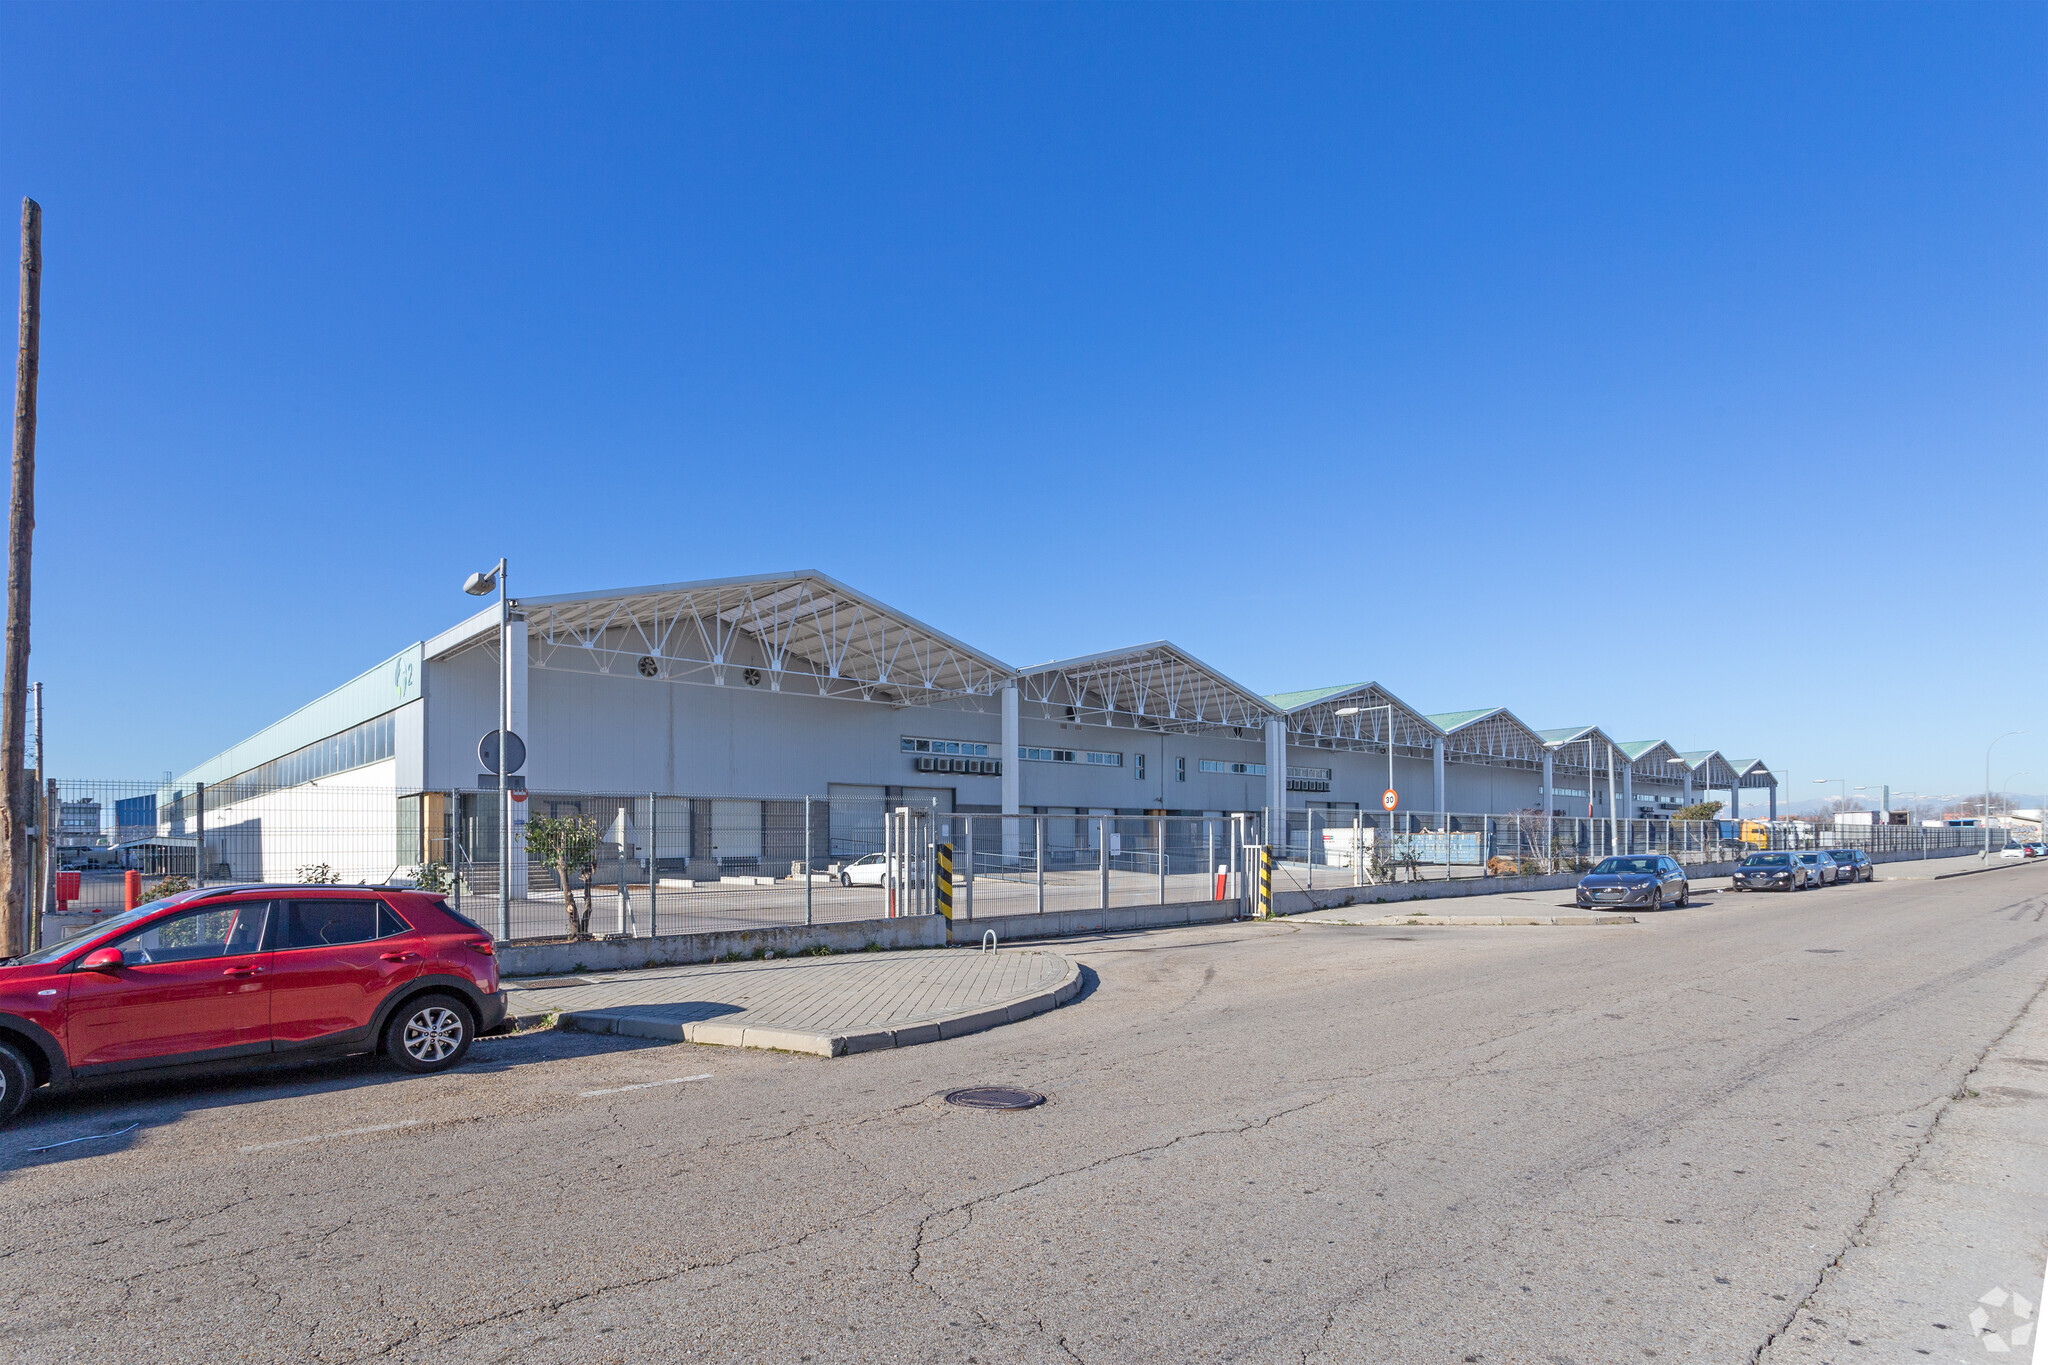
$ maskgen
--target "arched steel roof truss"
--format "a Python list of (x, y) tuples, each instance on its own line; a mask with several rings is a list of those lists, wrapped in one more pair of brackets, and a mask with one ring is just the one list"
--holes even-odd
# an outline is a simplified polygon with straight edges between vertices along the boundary
[(1690, 751), (1681, 755), (1693, 769), (1695, 787), (1711, 790), (1724, 790), (1737, 786), (1738, 778), (1732, 765), (1717, 751)]
[(529, 664), (534, 668), (724, 686), (732, 682), (896, 705), (992, 698), (1010, 674), (1006, 665), (820, 574), (797, 573), (756, 579), (713, 580), (594, 595), (519, 599), (529, 634)]
[(1496, 708), (1471, 719), (1444, 728), (1446, 755), (1449, 759), (1503, 766), (1541, 768), (1545, 747), (1544, 742), (1535, 732), (1504, 708)]
[(1738, 785), (1743, 789), (1774, 788), (1779, 785), (1777, 778), (1761, 760), (1731, 761), (1730, 765), (1736, 776)]
[(1264, 700), (1170, 643), (1162, 641), (1127, 649), (1055, 662), (1019, 672), (1016, 679), (1022, 701), (1052, 708), (1071, 708), (1075, 722), (1178, 733), (1261, 727), (1275, 712)]
[(1675, 747), (1665, 741), (1632, 742), (1617, 747), (1639, 777), (1676, 782), (1682, 780), (1683, 769), (1680, 762), (1672, 762), (1682, 757)]
[(1589, 773), (1606, 773), (1611, 761), (1618, 772), (1619, 765), (1629, 762), (1621, 745), (1595, 726), (1542, 731), (1543, 743), (1552, 752), (1554, 768)]
[[(1289, 744), (1299, 747), (1344, 751), (1385, 753), (1390, 737), (1396, 754), (1416, 758), (1428, 758), (1432, 740), (1443, 733), (1427, 719), (1374, 682), (1340, 691), (1286, 711)], [(1357, 708), (1356, 715), (1337, 715), (1339, 710)]]

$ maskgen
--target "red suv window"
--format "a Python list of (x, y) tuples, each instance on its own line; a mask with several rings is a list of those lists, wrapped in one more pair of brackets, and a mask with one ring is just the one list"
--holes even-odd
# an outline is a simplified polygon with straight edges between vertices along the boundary
[(281, 903), (285, 908), (283, 935), (273, 938), (273, 946), (283, 949), (335, 946), (366, 942), (410, 931), (410, 927), (380, 900), (366, 899), (323, 898), (295, 900)]

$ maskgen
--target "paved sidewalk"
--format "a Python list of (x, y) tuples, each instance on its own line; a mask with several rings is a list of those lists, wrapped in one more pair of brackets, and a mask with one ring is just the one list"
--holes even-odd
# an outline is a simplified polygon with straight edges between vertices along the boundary
[(520, 1018), (559, 1012), (561, 1027), (695, 1043), (766, 1048), (833, 1056), (938, 1040), (1014, 1022), (1068, 1002), (1080, 989), (1080, 968), (1058, 954), (1029, 948), (986, 951), (962, 948), (765, 960), (506, 981), (512, 1013)]
[[(2048, 1353), (2033, 1354), (2044, 1294), (2044, 1259), (2048, 1259), (2048, 1110), (2048, 990), (2037, 994), (2009, 1031), (1993, 1043), (1957, 1094), (1939, 1107), (1918, 1150), (1877, 1196), (1848, 1249), (1832, 1264), (1757, 1358), (1766, 1365), (1824, 1365), (1851, 1360), (1917, 1360), (2048, 1359)], [(2010, 922), (2037, 923), (2042, 909), (2023, 905)]]

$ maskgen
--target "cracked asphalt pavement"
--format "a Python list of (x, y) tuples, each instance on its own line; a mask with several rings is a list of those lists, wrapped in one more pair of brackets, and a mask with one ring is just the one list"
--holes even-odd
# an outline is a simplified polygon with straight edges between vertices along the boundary
[[(1427, 1361), (1587, 1365), (1628, 1360), (1752, 1361), (1767, 1350), (1916, 1160), (1973, 1069), (2048, 982), (2048, 870), (2027, 868), (1942, 882), (1887, 882), (1788, 896), (1724, 896), (1612, 928), (1371, 928), (1247, 923), (1059, 943), (1091, 973), (1085, 995), (1062, 1010), (966, 1039), (833, 1060), (565, 1033), (487, 1040), (456, 1073), (414, 1078), (367, 1059), (221, 1080), (39, 1097), (0, 1142), (0, 1358), (22, 1361)], [(945, 1090), (992, 1082), (1043, 1090), (1049, 1103), (1020, 1113), (951, 1108)]]

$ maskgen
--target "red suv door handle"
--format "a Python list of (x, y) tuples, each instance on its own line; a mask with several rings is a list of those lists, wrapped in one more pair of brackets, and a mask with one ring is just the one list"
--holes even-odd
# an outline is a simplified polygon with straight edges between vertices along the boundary
[(244, 978), (254, 976), (260, 972), (260, 967), (249, 965), (241, 965), (225, 968), (223, 976)]
[(410, 952), (388, 952), (381, 955), (382, 960), (395, 963), (415, 960), (420, 955)]

